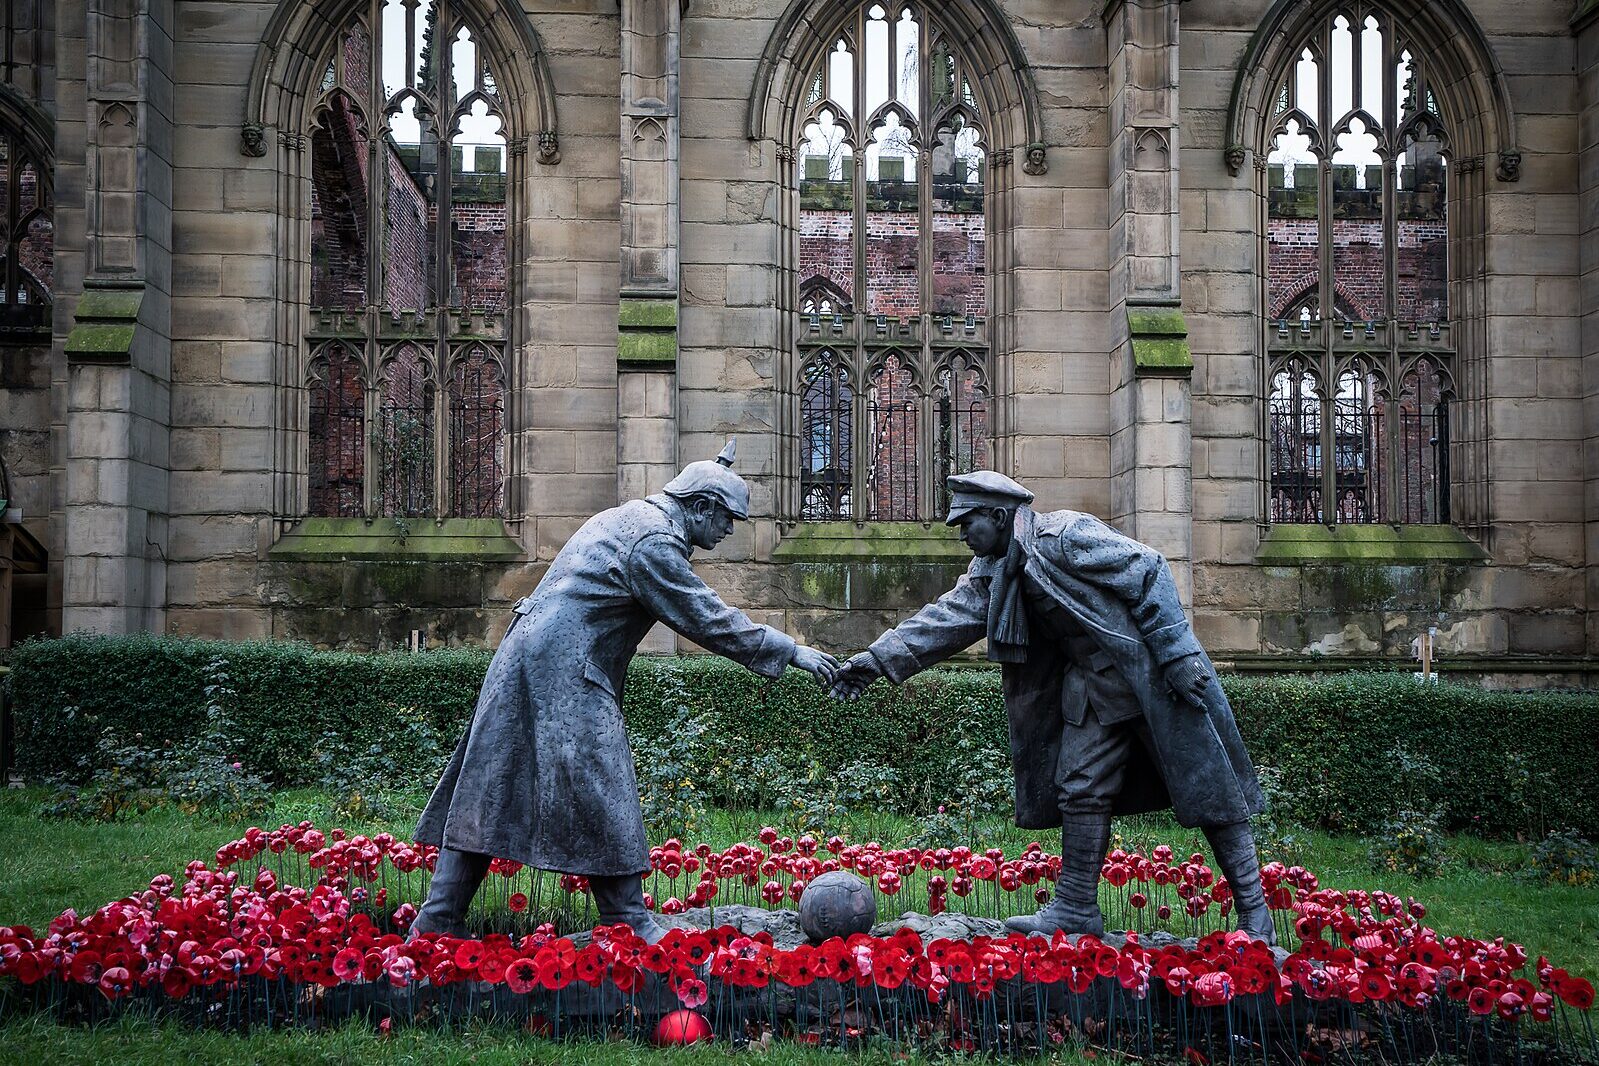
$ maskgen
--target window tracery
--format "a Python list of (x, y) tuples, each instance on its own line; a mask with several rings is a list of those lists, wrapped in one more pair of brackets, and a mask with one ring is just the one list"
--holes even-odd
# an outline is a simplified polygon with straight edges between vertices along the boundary
[(453, 0), (370, 0), (344, 27), (318, 81), (310, 138), (310, 311), (310, 514), (489, 517), (504, 513), (509, 148), (498, 85), (473, 23)]
[(796, 113), (792, 178), (798, 202), (794, 281), (799, 459), (799, 515), (804, 520), (927, 521), (945, 512), (944, 476), (990, 463), (988, 176), (991, 152), (980, 95), (952, 36), (922, 4), (866, 0), (844, 21), (817, 63)]
[(1455, 353), (1451, 337), (1450, 128), (1430, 81), (1425, 54), (1377, 4), (1340, 6), (1314, 25), (1269, 103), (1265, 151), (1266, 438), (1268, 454), (1267, 519), (1272, 522), (1371, 523), (1448, 523), (1448, 425)]

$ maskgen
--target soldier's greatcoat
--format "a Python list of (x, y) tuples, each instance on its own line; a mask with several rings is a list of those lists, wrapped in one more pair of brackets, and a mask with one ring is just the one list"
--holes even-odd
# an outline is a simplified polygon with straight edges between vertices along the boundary
[[(1019, 506), (1013, 529), (1012, 567), (1018, 565), (1079, 622), (1136, 693), (1154, 750), (1138, 746), (1113, 807), (1116, 814), (1170, 808), (1187, 827), (1230, 824), (1263, 810), (1263, 797), (1227, 700), (1208, 658), (1203, 659), (1211, 677), (1204, 714), (1175, 697), (1165, 683), (1164, 667), (1189, 655), (1205, 656), (1179, 604), (1175, 583), (1164, 556), (1084, 513), (1061, 511), (1039, 514)], [(1002, 673), (1015, 778), (1017, 825), (1024, 828), (1051, 828), (1061, 825), (1055, 777), (1065, 721), (1083, 721), (1084, 685), (1062, 685), (1068, 664), (1059, 646), (1034, 628), (1023, 661), (1004, 661)], [(990, 658), (996, 658), (992, 621), (1008, 591), (1007, 560), (977, 557), (953, 589), (881, 637), (870, 647), (888, 677), (897, 683), (987, 636)]]
[(771, 678), (781, 674), (796, 648), (793, 639), (727, 605), (689, 568), (690, 544), (667, 497), (654, 496), (599, 513), (582, 526), (557, 556), (534, 593), (517, 605), (511, 628), (491, 661), (471, 722), (422, 815), (415, 835), (419, 841), (516, 860), (534, 867), (586, 875), (624, 875), (647, 870), (649, 863), (634, 766), (619, 706), (627, 666), (653, 622), (661, 621), (696, 643)]

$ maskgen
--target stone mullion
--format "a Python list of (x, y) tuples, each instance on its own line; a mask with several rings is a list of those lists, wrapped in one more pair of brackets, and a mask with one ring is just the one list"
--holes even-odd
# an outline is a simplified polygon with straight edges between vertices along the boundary
[[(1399, 327), (1397, 323), (1399, 239), (1397, 188), (1397, 145), (1385, 134), (1390, 150), (1383, 162), (1383, 226), (1386, 245), (1385, 266), (1385, 355), (1384, 386), (1389, 400), (1384, 405), (1383, 423), (1387, 435), (1382, 446), (1386, 469), (1382, 484), (1377, 489), (1383, 495), (1378, 502), (1379, 514), (1390, 523), (1399, 521), (1399, 437), (1392, 431), (1397, 423), (1396, 399), (1400, 385), (1401, 361), (1398, 353)], [(1390, 109), (1388, 114), (1397, 114), (1393, 102), (1392, 28), (1384, 39), (1384, 106)], [(1388, 115), (1383, 115), (1383, 123), (1387, 124)]]
[[(1322, 318), (1319, 328), (1321, 350), (1317, 353), (1320, 424), (1320, 476), (1322, 488), (1319, 512), (1322, 524), (1333, 525), (1336, 521), (1336, 495), (1334, 451), (1333, 399), (1335, 390), (1334, 315), (1335, 302), (1333, 265), (1335, 252), (1332, 165), (1333, 139), (1329, 136), (1321, 158), (1318, 162), (1319, 282), (1318, 287)], [(1330, 115), (1330, 45), (1327, 60), (1321, 66), (1322, 98), (1318, 103), (1323, 112)]]
[[(436, 165), (434, 246), (435, 268), (434, 290), (436, 309), (432, 375), (435, 385), (433, 420), (433, 509), (438, 519), (454, 511), (447, 472), (450, 447), (448, 390), (451, 350), (450, 309), (454, 306), (451, 227), (453, 223), (453, 135), (457, 119), (452, 49), (458, 25), (450, 5), (441, 3), (435, 38), (437, 62), (438, 74), (434, 81), (440, 121), (434, 147)], [(483, 63), (482, 42), (475, 41), (474, 64)]]
[(870, 215), (867, 197), (867, 148), (872, 140), (870, 117), (866, 113), (866, 42), (864, 8), (858, 8), (855, 16), (856, 34), (853, 58), (855, 70), (852, 88), (854, 99), (852, 122), (856, 134), (853, 147), (852, 200), (854, 219), (852, 306), (855, 341), (855, 366), (856, 384), (852, 405), (856, 413), (851, 439), (851, 517), (858, 523), (868, 520), (868, 490), (867, 479), (872, 453), (868, 431), (868, 405), (870, 394), (872, 353), (866, 343), (867, 322), (871, 314), (866, 250), (869, 242), (868, 224)]
[(526, 133), (507, 138), (506, 155), (507, 179), (507, 295), (504, 334), (499, 342), (502, 400), (501, 446), (504, 455), (501, 483), (503, 517), (519, 521), (524, 515), (522, 483), (520, 397), (523, 383), (522, 362), (520, 358), (523, 314), (526, 243), (523, 231), (526, 221), (524, 207), (527, 200), (523, 186), (528, 179)]
[[(919, 225), (918, 238), (919, 306), (921, 329), (920, 364), (917, 375), (921, 385), (917, 408), (919, 424), (917, 428), (918, 462), (916, 517), (923, 520), (932, 518), (934, 505), (933, 482), (937, 475), (936, 470), (931, 401), (934, 384), (934, 358), (931, 339), (933, 324), (932, 310), (933, 278), (932, 240), (933, 232), (931, 149), (933, 138), (930, 91), (923, 63), (929, 53), (930, 19), (921, 11), (918, 18), (917, 115), (917, 168)], [(894, 22), (890, 30), (896, 43), (898, 22)]]
[(280, 137), (276, 226), (285, 228), (281, 240), (285, 252), (276, 259), (274, 277), (278, 294), (291, 294), (276, 302), (277, 333), (273, 345), (279, 386), (273, 390), (276, 434), (275, 511), (280, 523), (297, 518), (308, 511), (309, 445), (309, 416), (306, 390), (309, 372), (310, 352), (306, 340), (310, 324), (309, 291), (309, 259), (304, 242), (309, 230), (309, 192), (304, 172), (303, 136), (297, 132), (286, 132)]
[(985, 200), (985, 219), (986, 231), (985, 268), (988, 272), (987, 345), (984, 354), (989, 390), (991, 461), (995, 470), (1013, 470), (1012, 402), (1011, 313), (1010, 291), (1012, 266), (1010, 248), (1014, 230), (1011, 221), (1012, 149), (992, 149), (988, 164), (989, 183)]

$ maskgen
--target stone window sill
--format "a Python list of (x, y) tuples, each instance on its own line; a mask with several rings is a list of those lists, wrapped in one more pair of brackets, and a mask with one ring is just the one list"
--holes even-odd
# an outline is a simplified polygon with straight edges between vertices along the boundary
[(967, 565), (972, 558), (971, 553), (960, 540), (956, 530), (941, 523), (895, 522), (859, 523), (844, 521), (799, 523), (788, 530), (773, 551), (773, 560), (788, 562), (841, 562), (893, 561)]
[(1433, 563), (1480, 563), (1488, 560), (1488, 555), (1482, 547), (1454, 527), (1446, 525), (1341, 525), (1330, 527), (1317, 524), (1281, 524), (1268, 527), (1263, 533), (1255, 561), (1265, 565), (1326, 564), (1407, 565)]
[(386, 559), (476, 561), (514, 561), (526, 558), (521, 546), (502, 518), (476, 519), (454, 518), (439, 520), (422, 517), (407, 520), (403, 526), (394, 519), (328, 518), (304, 518), (281, 535), (268, 554), (271, 559), (342, 560)]

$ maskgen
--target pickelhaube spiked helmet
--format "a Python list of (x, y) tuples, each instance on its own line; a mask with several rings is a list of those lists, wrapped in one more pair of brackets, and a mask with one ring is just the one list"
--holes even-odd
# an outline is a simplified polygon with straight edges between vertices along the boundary
[(701, 460), (689, 464), (663, 489), (667, 494), (677, 498), (688, 498), (701, 495), (707, 495), (721, 502), (736, 519), (747, 520), (749, 516), (749, 488), (743, 479), (731, 470), (735, 452), (735, 439), (729, 439), (725, 447), (714, 461)]

